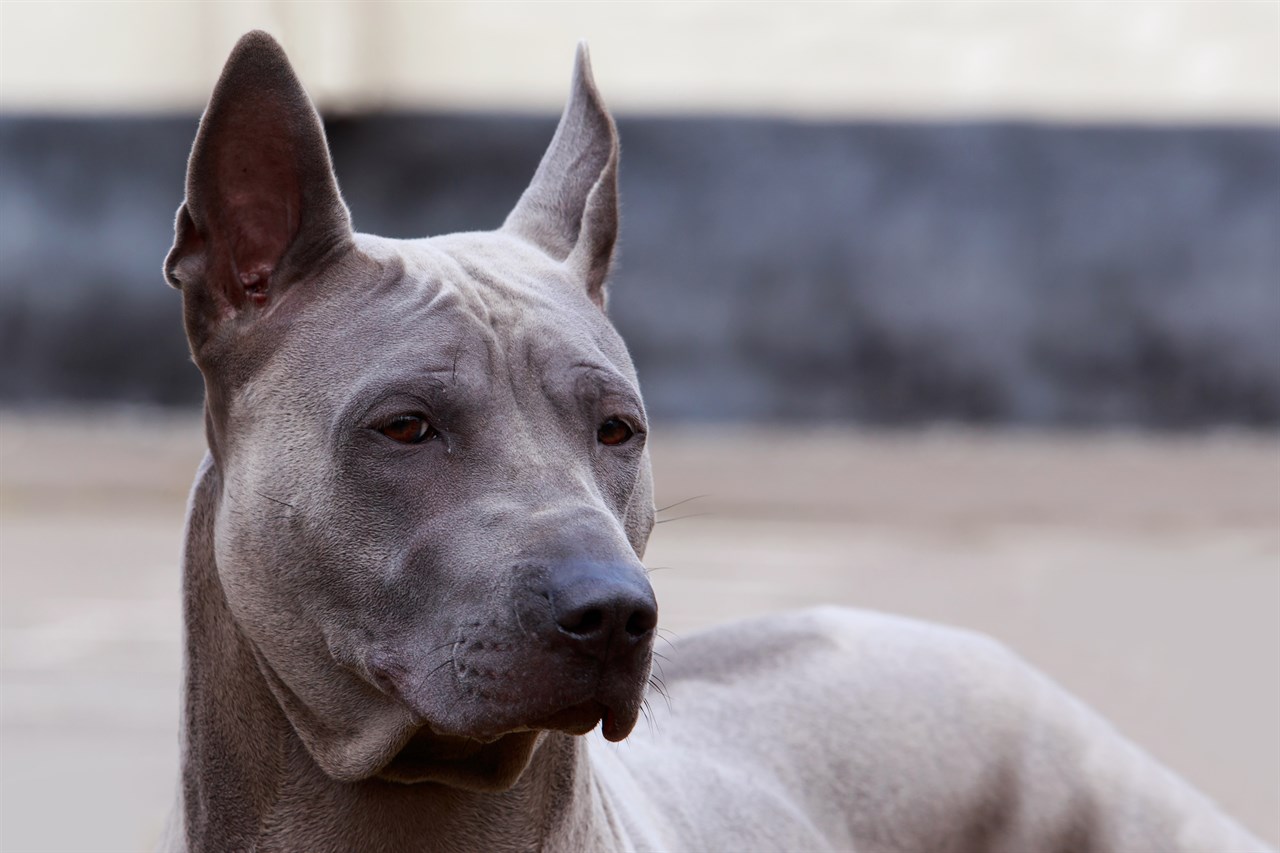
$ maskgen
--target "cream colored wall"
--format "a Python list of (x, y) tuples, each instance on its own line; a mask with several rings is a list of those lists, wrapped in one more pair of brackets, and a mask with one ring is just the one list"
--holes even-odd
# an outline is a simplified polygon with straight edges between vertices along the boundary
[(199, 108), (236, 36), (252, 27), (267, 28), (283, 40), (315, 98), (330, 109), (381, 106), (555, 110), (563, 97), (574, 42), (588, 38), (608, 100), (619, 111), (720, 111), (814, 116), (983, 117), (1280, 122), (1280, 3), (1275, 0), (1169, 0), (953, 2), (508, 2), (462, 3), (253, 0), (242, 2), (4, 2), (0, 7), (0, 105), (6, 110), (115, 110)]

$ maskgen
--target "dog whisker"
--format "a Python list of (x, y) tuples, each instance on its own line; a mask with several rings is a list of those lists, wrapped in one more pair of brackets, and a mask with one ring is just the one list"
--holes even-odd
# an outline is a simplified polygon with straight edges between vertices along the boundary
[(434, 674), (444, 668), (454, 663), (455, 659), (451, 657), (450, 658), (427, 672), (418, 679), (414, 687), (414, 691), (418, 690), (429, 681)]
[(656, 735), (656, 723), (649, 706), (648, 699), (642, 700), (640, 709), (642, 715), (645, 719), (648, 731), (651, 736)]
[(704, 512), (693, 513), (666, 519), (659, 519), (654, 522), (655, 525), (705, 516), (712, 515), (710, 511)]
[(672, 703), (670, 694), (662, 678), (651, 674), (649, 681), (649, 685), (660, 695), (661, 695), (666, 703), (669, 713), (672, 709)]
[(425, 654), (429, 656), (445, 648), (456, 645), (459, 641), (455, 639), (451, 639), (427, 651)]
[(433, 674), (446, 666), (455, 663), (456, 659), (451, 657), (430, 670), (424, 678), (424, 683)]
[(444, 719), (448, 719), (452, 714), (452, 712), (464, 698), (464, 694), (460, 691), (455, 694), (454, 699), (445, 710), (443, 716)]
[(254, 493), (263, 498), (274, 503), (284, 506), (296, 511), (297, 507), (281, 499), (276, 498), (256, 490), (254, 490)]
[(655, 508), (655, 514), (659, 514), (661, 513), (690, 502), (701, 499), (711, 497), (707, 494), (701, 494), (677, 501), (660, 508)]

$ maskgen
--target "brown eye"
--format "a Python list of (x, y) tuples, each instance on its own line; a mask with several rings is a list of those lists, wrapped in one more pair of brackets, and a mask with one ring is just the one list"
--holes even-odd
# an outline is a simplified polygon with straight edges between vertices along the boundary
[(422, 417), (415, 415), (399, 415), (376, 429), (384, 435), (398, 442), (409, 444), (419, 443), (437, 436), (436, 430)]
[(635, 434), (629, 425), (620, 419), (616, 418), (610, 418), (601, 425), (597, 432), (598, 441), (602, 444), (612, 446), (623, 444)]

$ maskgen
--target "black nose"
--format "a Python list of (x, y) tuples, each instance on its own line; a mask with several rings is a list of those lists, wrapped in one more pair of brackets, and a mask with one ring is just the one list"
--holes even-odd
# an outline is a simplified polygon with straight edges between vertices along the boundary
[(569, 563), (555, 567), (551, 574), (548, 592), (553, 620), (560, 634), (583, 652), (604, 660), (628, 653), (638, 644), (649, 639), (657, 623), (657, 607), (652, 588), (638, 566), (588, 563)]

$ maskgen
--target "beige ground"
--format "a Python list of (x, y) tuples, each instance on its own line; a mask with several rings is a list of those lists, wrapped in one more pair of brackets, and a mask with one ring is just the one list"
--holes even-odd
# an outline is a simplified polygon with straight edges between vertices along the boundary
[[(1104, 712), (1140, 743), (1202, 787), (1271, 842), (1280, 842), (1280, 444), (1274, 436), (1199, 440), (939, 432), (897, 436), (851, 433), (745, 432), (708, 427), (657, 432), (653, 444), (661, 505), (697, 495), (712, 496), (669, 510), (662, 518), (709, 512), (658, 526), (649, 555), (666, 627), (679, 635), (729, 618), (823, 601), (878, 608), (982, 629), (1004, 640)], [(3, 850), (133, 850), (145, 846), (158, 830), (175, 779), (179, 638), (177, 553), (186, 487), (200, 454), (201, 438), (195, 419), (144, 412), (128, 417), (70, 410), (52, 418), (0, 417), (0, 566), (3, 570)]]

